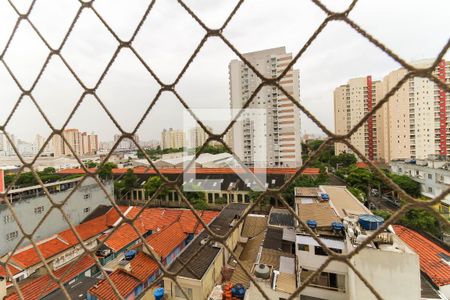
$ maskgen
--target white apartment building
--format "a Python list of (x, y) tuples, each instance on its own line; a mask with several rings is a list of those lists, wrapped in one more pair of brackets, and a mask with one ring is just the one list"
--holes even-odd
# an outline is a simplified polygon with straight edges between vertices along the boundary
[(167, 149), (171, 148), (175, 149), (182, 148), (185, 146), (185, 135), (184, 131), (180, 129), (178, 130), (171, 128), (167, 129), (164, 129), (161, 134), (161, 145), (162, 149)]
[[(450, 111), (450, 106), (448, 102), (450, 95), (440, 88), (433, 82), (426, 78), (415, 77), (407, 80), (378, 112), (374, 118), (369, 119), (364, 126), (364, 131), (368, 130), (368, 132), (355, 133), (351, 140), (355, 147), (364, 153), (370, 159), (370, 153), (365, 150), (370, 149), (373, 140), (377, 143), (372, 160), (383, 160), (387, 162), (396, 159), (425, 159), (430, 155), (440, 155), (446, 157), (450, 156), (450, 124), (448, 118)], [(336, 88), (334, 95), (335, 117), (335, 127), (337, 133), (344, 134), (350, 129), (353, 121), (348, 122), (349, 118), (357, 123), (368, 110), (361, 114), (361, 101), (356, 94), (349, 94), (344, 93), (345, 86)], [(373, 96), (375, 101), (382, 99), (407, 73), (406, 69), (401, 68), (386, 75), (381, 82), (377, 83)], [(450, 62), (442, 60), (434, 71), (434, 75), (447, 84), (450, 83)], [(429, 67), (434, 61), (430, 59), (413, 62), (412, 65), (421, 68)], [(337, 153), (345, 152), (347, 148), (336, 144), (335, 148)], [(351, 79), (348, 86), (352, 89), (352, 83), (360, 81), (362, 79)], [(375, 122), (378, 124), (370, 126), (370, 122)], [(362, 138), (364, 133), (368, 138)]]
[[(52, 205), (40, 186), (32, 186), (21, 188), (13, 189), (9, 191), (7, 196), (10, 201), (17, 216), (25, 231), (31, 233), (45, 215), (47, 217), (40, 225), (33, 236), (35, 241), (43, 240), (67, 228), (67, 223), (58, 209), (52, 209)], [(77, 225), (100, 205), (110, 205), (110, 202), (104, 192), (92, 178), (87, 178), (76, 190), (62, 207), (72, 224)], [(17, 244), (23, 235), (18, 226), (17, 222), (9, 209), (6, 205), (0, 205), (0, 256), (14, 249)], [(56, 203), (62, 203), (81, 179), (79, 178), (73, 179), (46, 184), (48, 190)], [(111, 198), (113, 196), (113, 186), (112, 182), (103, 182)], [(30, 243), (27, 239), (20, 246), (22, 247)], [(46, 215), (50, 209), (52, 212)]]
[[(321, 186), (317, 188), (295, 188), (295, 208), (298, 215), (312, 230), (316, 232), (320, 240), (330, 249), (337, 253), (345, 254), (351, 252), (378, 228), (384, 221), (380, 218), (372, 215), (370, 211), (343, 186)], [(351, 263), (384, 299), (421, 299), (421, 288), (419, 258), (395, 233), (390, 226), (386, 231), (381, 233), (357, 254), (350, 259)], [(336, 300), (377, 299), (348, 265), (333, 260), (323, 270), (301, 293), (301, 299), (332, 299)], [(303, 282), (328, 259), (328, 255), (317, 242), (301, 227), (297, 232), (296, 241), (297, 272), (299, 285)]]
[[(381, 83), (378, 81), (372, 81), (372, 76), (368, 76), (349, 80), (348, 84), (338, 87), (334, 92), (335, 130), (336, 134), (345, 134), (351, 130), (376, 104), (380, 98), (381, 94)], [(380, 120), (380, 114), (377, 114), (369, 118), (367, 122), (354, 133), (350, 138), (350, 142), (370, 160), (377, 160), (381, 157), (380, 148), (380, 132), (379, 127), (383, 124)], [(335, 146), (337, 154), (344, 152), (351, 152), (345, 144), (337, 143)]]
[[(438, 196), (450, 187), (450, 166), (449, 162), (429, 159), (428, 160), (406, 161), (399, 160), (390, 162), (390, 168), (393, 173), (400, 175), (406, 175), (421, 185), (421, 194), (432, 199)], [(450, 195), (447, 195), (444, 200), (450, 204)]]
[[(250, 166), (287, 167), (296, 167), (301, 165), (301, 136), (300, 111), (281, 91), (271, 86), (264, 86), (254, 98), (248, 109), (243, 114), (240, 120), (233, 127), (232, 137), (233, 141), (233, 151), (244, 163)], [(251, 96), (261, 82), (251, 69), (241, 61), (235, 59), (229, 63), (231, 108), (239, 110)], [(283, 72), (292, 59), (292, 54), (286, 52), (285, 47), (281, 47), (243, 54), (244, 56), (261, 74), (267, 78), (275, 77)], [(280, 83), (295, 100), (299, 101), (299, 71), (290, 69)]]

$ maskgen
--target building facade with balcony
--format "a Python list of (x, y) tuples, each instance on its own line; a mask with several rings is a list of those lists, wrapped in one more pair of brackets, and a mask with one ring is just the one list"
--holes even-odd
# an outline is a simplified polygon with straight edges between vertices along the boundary
[[(413, 77), (407, 79), (380, 109), (357, 131), (352, 135), (350, 142), (370, 160), (382, 160), (386, 162), (399, 159), (425, 159), (430, 155), (439, 155), (445, 157), (450, 155), (450, 124), (449, 120), (450, 108), (448, 104), (450, 97), (450, 93), (447, 93), (435, 83), (426, 78)], [(405, 68), (400, 68), (389, 73), (380, 81), (370, 81), (371, 77), (351, 79), (348, 84), (339, 87), (334, 91), (335, 122), (336, 134), (346, 134), (366, 113), (404, 78), (408, 72)], [(450, 61), (442, 60), (433, 71), (433, 75), (446, 84), (450, 84)], [(417, 68), (428, 68), (434, 63), (431, 58), (410, 63)], [(335, 144), (337, 154), (349, 151), (345, 145)], [(372, 95), (370, 91), (369, 85), (372, 85)], [(369, 150), (373, 148), (373, 155)]]
[[(267, 85), (261, 88), (233, 128), (233, 151), (244, 163), (250, 166), (287, 167), (297, 167), (301, 165), (301, 136), (300, 111), (283, 92), (275, 87)], [(241, 109), (250, 98), (261, 82), (259, 78), (245, 63), (239, 60), (232, 60), (229, 65), (231, 108), (237, 110)], [(285, 47), (281, 47), (244, 54), (245, 59), (266, 78), (274, 78), (282, 73), (292, 60), (292, 54), (286, 52)], [(290, 69), (279, 83), (297, 102), (300, 98), (299, 83), (299, 70)]]

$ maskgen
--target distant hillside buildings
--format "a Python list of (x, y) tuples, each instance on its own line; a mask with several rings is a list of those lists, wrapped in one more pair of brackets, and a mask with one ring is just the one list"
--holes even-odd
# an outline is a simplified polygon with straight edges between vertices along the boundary
[[(446, 93), (433, 82), (426, 78), (415, 77), (407, 80), (382, 108), (366, 121), (361, 128), (352, 135), (350, 142), (370, 160), (381, 160), (386, 162), (397, 159), (425, 159), (430, 155), (445, 157), (450, 157), (450, 124), (448, 117), (450, 110), (448, 103), (450, 99), (450, 94)], [(372, 80), (372, 76), (350, 79), (348, 83), (335, 89), (334, 96), (335, 129), (337, 134), (346, 134), (356, 124), (407, 74), (407, 70), (403, 68), (391, 72), (381, 80)], [(450, 80), (450, 62), (442, 60), (432, 74), (447, 84)], [(426, 68), (432, 64), (433, 60), (421, 60), (412, 64), (419, 68)], [(347, 146), (340, 144), (335, 144), (336, 153), (349, 152)]]

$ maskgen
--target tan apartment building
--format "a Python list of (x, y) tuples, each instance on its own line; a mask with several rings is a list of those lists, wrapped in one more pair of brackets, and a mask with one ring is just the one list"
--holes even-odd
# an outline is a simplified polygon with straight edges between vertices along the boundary
[[(301, 136), (300, 111), (283, 93), (273, 86), (264, 86), (254, 98), (247, 111), (243, 113), (241, 119), (233, 127), (232, 137), (234, 153), (246, 164), (250, 166), (287, 167), (296, 167), (301, 165)], [(245, 63), (239, 60), (232, 60), (229, 66), (231, 108), (238, 110), (243, 107), (261, 82), (261, 81)], [(272, 78), (281, 74), (292, 60), (292, 53), (286, 53), (285, 47), (280, 47), (244, 54), (244, 56), (265, 78)], [(279, 83), (295, 100), (299, 101), (299, 70), (290, 69)]]
[[(334, 93), (335, 129), (337, 134), (345, 134), (359, 122), (363, 118), (365, 114), (372, 110), (373, 106), (379, 101), (381, 94), (381, 81), (373, 81), (371, 76), (364, 77), (351, 79), (348, 83), (337, 88)], [(350, 138), (350, 142), (367, 157), (371, 160), (378, 160), (380, 156), (381, 142), (379, 134), (382, 123), (379, 120), (381, 115), (377, 114), (368, 119), (366, 123), (355, 132)], [(337, 154), (350, 151), (346, 145), (341, 143), (335, 144)]]
[(164, 129), (161, 134), (161, 145), (162, 149), (174, 148), (175, 149), (181, 148), (185, 146), (185, 134), (183, 130), (179, 129), (168, 128), (170, 129)]
[[(205, 143), (209, 136), (208, 135), (202, 127), (198, 126), (195, 127), (190, 129), (189, 132), (189, 143), (188, 147), (193, 148), (200, 147)], [(207, 129), (211, 130), (211, 127)]]
[[(80, 156), (87, 155), (92, 155), (96, 153), (99, 149), (99, 145), (98, 136), (95, 134), (88, 134), (85, 132), (81, 132), (77, 129), (67, 129), (62, 132), (66, 142), (58, 135), (54, 135), (49, 143), (51, 150), (56, 158), (63, 155), (72, 156), (75, 154)], [(70, 150), (69, 145), (73, 149), (74, 153)]]
[[(382, 108), (359, 130), (352, 136), (351, 141), (355, 147), (365, 154), (369, 159), (388, 161), (399, 159), (426, 159), (429, 155), (450, 156), (450, 126), (447, 115), (450, 111), (450, 107), (447, 103), (450, 98), (450, 94), (446, 93), (433, 82), (426, 78), (415, 77), (407, 80)], [(380, 81), (372, 83), (372, 105), (370, 106), (369, 94), (364, 96), (364, 105), (367, 109), (362, 110), (361, 97), (355, 90), (362, 85), (364, 90), (363, 78), (351, 79), (348, 84), (337, 88), (334, 93), (335, 131), (339, 134), (345, 134), (355, 124), (381, 99), (408, 73), (403, 67), (391, 72)], [(434, 71), (434, 75), (444, 82), (450, 83), (450, 62), (442, 60)], [(433, 60), (422, 60), (411, 63), (416, 67), (423, 68), (431, 65)], [(348, 151), (342, 144), (336, 144), (335, 149), (337, 154)], [(373, 143), (373, 157), (367, 149), (371, 148)]]

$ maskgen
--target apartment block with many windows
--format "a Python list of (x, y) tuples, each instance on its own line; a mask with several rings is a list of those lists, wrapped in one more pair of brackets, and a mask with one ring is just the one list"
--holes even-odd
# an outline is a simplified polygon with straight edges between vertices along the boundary
[[(397, 159), (425, 159), (430, 155), (439, 155), (445, 157), (450, 156), (450, 125), (448, 119), (450, 112), (450, 106), (447, 102), (450, 96), (435, 83), (426, 78), (414, 77), (408, 79), (379, 111), (364, 124), (364, 128), (359, 129), (350, 140), (354, 146), (362, 152), (371, 160), (382, 160), (386, 162)], [(345, 134), (380, 100), (393, 88), (398, 84), (407, 73), (407, 69), (401, 68), (388, 73), (381, 81), (372, 81), (372, 94), (359, 94), (357, 89), (368, 90), (370, 76), (367, 77), (366, 82), (361, 78), (351, 79), (348, 84), (339, 87), (334, 91), (335, 125), (336, 133)], [(442, 60), (433, 72), (436, 77), (448, 84), (450, 80), (450, 62)], [(426, 59), (411, 63), (416, 67), (421, 68), (429, 67), (434, 60)], [(341, 144), (336, 144), (335, 148), (337, 153), (347, 152), (348, 148)], [(367, 150), (373, 148), (373, 155)]]
[[(300, 111), (283, 93), (273, 86), (264, 86), (259, 91), (246, 111), (242, 115), (241, 119), (233, 127), (233, 150), (245, 164), (250, 166), (289, 167), (301, 166), (301, 136)], [(231, 109), (241, 109), (257, 88), (261, 81), (245, 63), (239, 60), (232, 60), (229, 65), (231, 104)], [(285, 47), (281, 47), (243, 54), (244, 56), (261, 74), (267, 78), (275, 77), (285, 70), (292, 59), (292, 54), (286, 52)], [(280, 81), (281, 86), (295, 99), (299, 102), (299, 70), (290, 69)]]
[[(372, 76), (368, 76), (349, 80), (348, 84), (338, 87), (334, 92), (335, 129), (337, 134), (346, 134), (370, 111), (380, 98), (381, 92), (381, 81), (372, 81)], [(364, 125), (357, 130), (350, 138), (350, 142), (367, 157), (371, 160), (378, 160), (381, 154), (381, 145), (380, 126), (382, 126), (380, 113), (373, 116), (371, 116)], [(348, 152), (348, 147), (344, 144), (339, 143), (335, 145), (337, 153)]]

